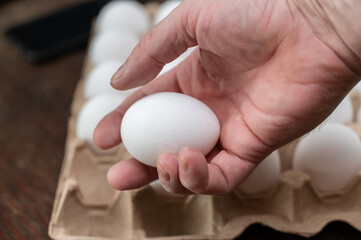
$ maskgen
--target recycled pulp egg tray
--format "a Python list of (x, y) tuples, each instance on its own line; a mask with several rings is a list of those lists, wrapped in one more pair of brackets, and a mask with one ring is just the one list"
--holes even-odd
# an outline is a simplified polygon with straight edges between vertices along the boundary
[[(107, 169), (117, 162), (130, 157), (130, 155), (122, 145), (110, 150), (104, 151), (97, 150), (78, 138), (75, 133), (75, 124), (79, 110), (86, 100), (83, 94), (84, 81), (88, 73), (94, 66), (85, 58), (82, 74), (74, 94), (68, 126), (68, 131), (62, 168), (60, 175), (49, 228), (49, 235), (54, 239), (82, 239), (86, 240), (105, 239), (163, 239), (233, 239), (239, 235), (251, 224), (258, 223), (268, 226), (279, 231), (306, 236), (312, 236), (319, 232), (327, 223), (337, 220), (344, 221), (361, 231), (361, 173), (342, 191), (324, 194), (317, 191), (312, 184), (310, 176), (303, 172), (292, 170), (292, 155), (299, 140), (294, 141), (280, 149), (282, 172), (276, 185), (266, 193), (259, 195), (246, 195), (236, 190), (229, 194), (221, 197), (200, 195), (193, 195), (182, 198), (166, 198), (159, 195), (149, 186), (129, 191), (116, 191), (109, 186), (106, 180)], [(351, 92), (351, 96), (355, 111), (360, 106), (361, 98), (357, 93)], [(355, 122), (349, 125), (361, 136), (361, 126)]]

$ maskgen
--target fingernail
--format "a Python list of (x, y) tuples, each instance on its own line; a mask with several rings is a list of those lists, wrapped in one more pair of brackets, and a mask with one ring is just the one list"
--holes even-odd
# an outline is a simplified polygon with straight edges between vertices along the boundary
[(112, 77), (111, 82), (113, 83), (119, 81), (120, 77), (121, 78), (125, 71), (125, 64), (126, 66), (125, 62), (116, 72)]
[(187, 170), (189, 166), (189, 164), (185, 159), (182, 153), (181, 155), (180, 153), (179, 158), (179, 166), (182, 171), (187, 171)]
[(159, 177), (162, 181), (168, 181), (170, 180), (170, 176), (158, 162), (158, 168), (157, 166)]

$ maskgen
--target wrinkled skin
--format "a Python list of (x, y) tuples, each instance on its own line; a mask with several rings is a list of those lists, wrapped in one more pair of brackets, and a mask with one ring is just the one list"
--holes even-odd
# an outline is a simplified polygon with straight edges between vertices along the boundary
[[(167, 91), (181, 92), (199, 99), (205, 103), (216, 113), (221, 125), (220, 142), (208, 156), (203, 156), (198, 150), (188, 147), (183, 148), (178, 154), (164, 153), (159, 157), (157, 169), (144, 165), (133, 159), (123, 160), (109, 169), (108, 180), (111, 186), (119, 190), (138, 188), (159, 177), (164, 187), (171, 192), (187, 194), (195, 193), (221, 195), (230, 192), (242, 182), (262, 160), (274, 150), (313, 129), (324, 120), (357, 82), (357, 77), (337, 56), (333, 51), (315, 36), (307, 22), (294, 5), (286, 1), (248, 0), (184, 0), (180, 6), (141, 40), (123, 67), (119, 69), (112, 79), (112, 86), (118, 89), (125, 89), (146, 84), (142, 88), (132, 95), (120, 106), (101, 121), (94, 134), (94, 142), (103, 149), (113, 147), (121, 142), (119, 130), (122, 117), (128, 107), (138, 99), (154, 92)], [(183, 62), (171, 71), (158, 78), (154, 79), (164, 65), (174, 59), (188, 48), (198, 44), (198, 48)]]

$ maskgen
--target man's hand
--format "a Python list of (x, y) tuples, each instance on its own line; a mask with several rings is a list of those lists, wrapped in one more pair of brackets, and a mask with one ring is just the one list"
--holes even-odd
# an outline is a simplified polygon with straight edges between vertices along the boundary
[[(304, 18), (293, 4), (285, 0), (185, 0), (171, 14), (142, 39), (126, 62), (113, 77), (112, 84), (116, 89), (126, 89), (146, 84), (113, 112), (104, 118), (95, 130), (94, 139), (98, 146), (105, 149), (115, 146), (121, 142), (119, 131), (122, 117), (129, 106), (137, 100), (152, 93), (163, 91), (180, 92), (194, 97), (204, 102), (216, 113), (221, 125), (220, 142), (208, 156), (203, 155), (197, 150), (185, 146), (178, 154), (164, 153), (159, 157), (157, 169), (144, 165), (133, 159), (121, 161), (109, 170), (108, 181), (114, 188), (122, 190), (140, 187), (157, 178), (158, 173), (164, 187), (170, 192), (183, 193), (213, 194), (220, 195), (230, 192), (242, 182), (262, 160), (274, 150), (313, 129), (329, 115), (357, 81), (356, 77), (331, 49), (316, 37)], [(158, 78), (154, 79), (165, 64), (173, 60), (191, 46), (199, 46), (188, 58), (174, 69)]]

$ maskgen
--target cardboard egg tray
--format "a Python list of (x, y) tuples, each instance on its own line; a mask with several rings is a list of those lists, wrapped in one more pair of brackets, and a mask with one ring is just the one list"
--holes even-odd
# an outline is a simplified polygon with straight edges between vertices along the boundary
[[(76, 137), (75, 132), (75, 124), (79, 110), (86, 100), (83, 95), (83, 83), (92, 66), (85, 60), (82, 76), (75, 91), (68, 128), (64, 159), (60, 175), (49, 228), (49, 235), (54, 239), (82, 239), (86, 240), (107, 239), (137, 240), (146, 239), (233, 239), (239, 235), (250, 225), (254, 223), (260, 223), (280, 231), (305, 236), (311, 236), (319, 232), (328, 223), (335, 220), (344, 221), (361, 231), (361, 173), (342, 191), (324, 194), (317, 191), (314, 187), (309, 176), (303, 172), (292, 170), (292, 158), (294, 150), (299, 140), (294, 141), (280, 149), (282, 165), (282, 172), (276, 185), (266, 193), (258, 195), (246, 195), (236, 190), (229, 194), (221, 197), (200, 195), (193, 195), (182, 198), (161, 197), (149, 186), (129, 191), (116, 191), (109, 186), (106, 180), (107, 169), (117, 162), (130, 157), (130, 155), (122, 145), (106, 151), (98, 150)], [(360, 106), (361, 97), (355, 93), (350, 93), (355, 109)], [(359, 124), (354, 123), (349, 125), (361, 136), (361, 128)]]

